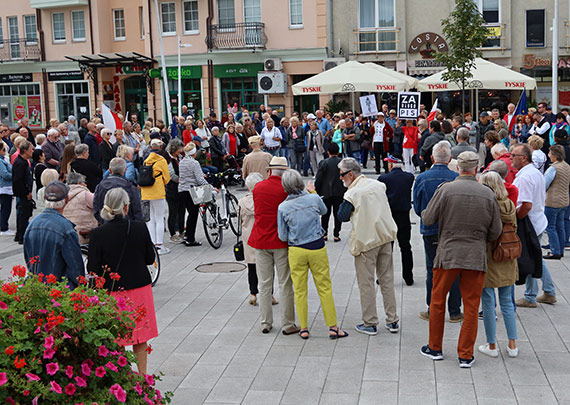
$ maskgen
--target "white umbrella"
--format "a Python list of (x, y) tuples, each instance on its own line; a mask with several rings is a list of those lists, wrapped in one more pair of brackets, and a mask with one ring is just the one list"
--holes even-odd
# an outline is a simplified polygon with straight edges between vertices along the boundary
[[(475, 65), (471, 71), (472, 77), (466, 80), (466, 90), (473, 89), (512, 90), (532, 90), (536, 88), (536, 80), (528, 76), (480, 58), (476, 58)], [(419, 81), (417, 90), (429, 92), (462, 90), (460, 86), (454, 82), (443, 81), (442, 76), (446, 69)]]
[(356, 61), (348, 61), (329, 70), (325, 71), (292, 86), (293, 95), (324, 94), (366, 92), (396, 92), (410, 89), (410, 79), (414, 85), (414, 79), (408, 77), (400, 73), (369, 63), (364, 64)]

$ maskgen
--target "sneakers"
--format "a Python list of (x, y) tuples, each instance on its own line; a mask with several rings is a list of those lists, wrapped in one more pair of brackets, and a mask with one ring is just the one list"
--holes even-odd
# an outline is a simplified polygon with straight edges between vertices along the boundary
[(183, 244), (188, 247), (194, 247), (203, 245), (198, 241), (189, 241), (185, 239), (184, 241), (183, 239)]
[(508, 356), (512, 358), (516, 358), (518, 355), (519, 351), (518, 347), (514, 349), (512, 349), (507, 346), (507, 350)]
[(537, 297), (536, 301), (539, 303), (549, 304), (552, 305), (556, 303), (557, 301), (556, 297), (546, 292), (544, 292), (541, 296)]
[(493, 358), (497, 358), (499, 354), (497, 349), (490, 349), (490, 346), (487, 342), (487, 344), (479, 346), (478, 347), (479, 352), (480, 352), (488, 356)]
[(443, 355), (442, 351), (439, 351), (433, 350), (428, 346), (430, 345), (426, 345), (421, 347), (420, 352), (423, 355), (435, 361), (443, 360)]
[(362, 324), (356, 325), (355, 328), (356, 331), (364, 334), (371, 335), (375, 335), (378, 333), (377, 328), (377, 327), (372, 325), (370, 326), (365, 326), (363, 322)]
[(157, 246), (157, 250), (159, 255), (162, 255), (170, 253), (171, 251), (170, 249), (164, 246)]
[(450, 315), (450, 319), (449, 322), (452, 323), (458, 323), (462, 322), (464, 318), (464, 314), (462, 313), (460, 313), (456, 315)]
[(14, 236), (15, 234), (15, 232), (9, 229), (8, 230), (0, 232), (0, 236)]
[(473, 357), (470, 359), (466, 359), (458, 358), (460, 368), (471, 368), (472, 366), (475, 362), (475, 358)]
[(398, 322), (392, 322), (394, 323), (389, 323), (385, 324), (386, 329), (387, 329), (392, 333), (398, 333), (399, 330), (399, 326)]
[(429, 321), (430, 317), (429, 311), (423, 311), (418, 314), (420, 318), (426, 321)]
[(180, 233), (176, 233), (170, 237), (170, 241), (174, 243), (181, 243), (183, 241), (184, 237)]
[(526, 300), (527, 299), (521, 298), (515, 301), (515, 305), (518, 307), (525, 308), (536, 308), (537, 306), (537, 304)]

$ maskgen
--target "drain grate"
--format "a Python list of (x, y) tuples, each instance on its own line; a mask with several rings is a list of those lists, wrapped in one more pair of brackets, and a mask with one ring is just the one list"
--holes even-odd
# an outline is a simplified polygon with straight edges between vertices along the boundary
[(202, 273), (227, 273), (238, 272), (243, 271), (247, 267), (245, 264), (237, 262), (214, 262), (212, 263), (204, 263), (196, 266), (195, 270)]

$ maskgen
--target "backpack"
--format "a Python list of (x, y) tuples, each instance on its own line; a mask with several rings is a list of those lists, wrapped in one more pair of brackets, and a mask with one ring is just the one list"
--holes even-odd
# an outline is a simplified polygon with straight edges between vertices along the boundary
[(154, 163), (150, 165), (145, 165), (143, 164), (140, 168), (138, 184), (142, 187), (146, 187), (154, 185), (155, 181), (155, 175), (154, 177), (153, 169)]
[(502, 262), (516, 259), (520, 257), (522, 252), (522, 244), (512, 223), (504, 223), (501, 234), (495, 243), (495, 246), (493, 250), (493, 259), (498, 262)]

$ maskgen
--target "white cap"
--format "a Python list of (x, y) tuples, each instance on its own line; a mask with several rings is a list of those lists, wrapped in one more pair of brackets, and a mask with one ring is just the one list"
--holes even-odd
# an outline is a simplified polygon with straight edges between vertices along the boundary
[(313, 113), (309, 113), (311, 114), (308, 114), (307, 119), (315, 119), (317, 118)]

